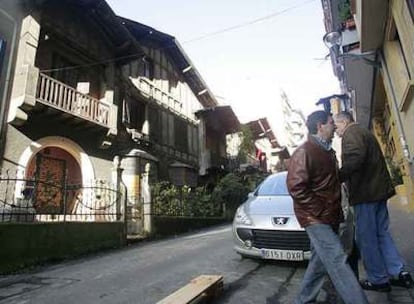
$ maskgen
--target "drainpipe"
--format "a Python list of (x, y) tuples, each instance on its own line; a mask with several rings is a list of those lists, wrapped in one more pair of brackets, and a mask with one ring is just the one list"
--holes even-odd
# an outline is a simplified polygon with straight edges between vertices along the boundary
[(390, 92), (392, 96), (391, 104), (392, 110), (396, 113), (395, 118), (396, 125), (399, 136), (400, 143), (403, 150), (404, 157), (405, 157), (409, 165), (410, 176), (414, 178), (413, 160), (406, 139), (406, 137), (399, 113), (399, 108), (397, 104), (395, 91), (392, 85), (391, 78), (382, 50), (379, 54), (381, 63), (382, 64), (382, 68), (389, 84)]

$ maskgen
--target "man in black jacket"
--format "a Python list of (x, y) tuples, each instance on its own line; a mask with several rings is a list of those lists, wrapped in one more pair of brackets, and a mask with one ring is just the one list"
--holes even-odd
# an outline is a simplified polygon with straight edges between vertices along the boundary
[(367, 279), (360, 282), (363, 289), (387, 292), (391, 290), (391, 285), (401, 286), (409, 288), (413, 287), (413, 281), (410, 275), (403, 267), (403, 261), (396, 247), (389, 231), (389, 219), (387, 205), (387, 200), (395, 193), (382, 151), (374, 135), (368, 130), (355, 123), (350, 113), (343, 112), (335, 116), (336, 133), (342, 138), (342, 166), (340, 170), (340, 180), (346, 182), (349, 190), (349, 203), (354, 206), (356, 221), (356, 240), (362, 256), (362, 260), (367, 274)]

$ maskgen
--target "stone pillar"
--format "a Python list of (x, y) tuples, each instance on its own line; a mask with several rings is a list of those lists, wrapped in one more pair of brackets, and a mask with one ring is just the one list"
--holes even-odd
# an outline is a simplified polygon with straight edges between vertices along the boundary
[(142, 173), (141, 184), (141, 197), (143, 204), (143, 208), (144, 228), (144, 232), (149, 235), (152, 233), (152, 215), (151, 196), (151, 192), (149, 184), (150, 163), (146, 163), (144, 168), (144, 172)]
[(117, 193), (117, 200), (116, 207), (117, 221), (123, 219), (125, 223), (126, 221), (126, 208), (125, 204), (126, 200), (125, 185), (123, 185), (122, 179), (122, 175), (123, 169), (121, 166), (121, 164), (119, 156), (115, 156), (113, 160), (112, 177)]
[(32, 15), (28, 15), (23, 19), (21, 29), (19, 40), (17, 53), (15, 73), (11, 95), (11, 101), (8, 121), (18, 125), (24, 123), (27, 119), (27, 115), (24, 111), (24, 108), (33, 107), (35, 103), (35, 98), (37, 85), (39, 74), (39, 70), (34, 67), (40, 32), (40, 24)]

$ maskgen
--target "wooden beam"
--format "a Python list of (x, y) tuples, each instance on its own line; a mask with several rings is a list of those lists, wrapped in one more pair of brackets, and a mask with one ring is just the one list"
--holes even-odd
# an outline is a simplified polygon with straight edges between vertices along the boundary
[(201, 275), (191, 280), (187, 285), (186, 285), (176, 291), (170, 295), (156, 303), (159, 304), (182, 304), (193, 303), (198, 302), (207, 298), (211, 298), (216, 296), (222, 291), (223, 287), (223, 276), (217, 275)]

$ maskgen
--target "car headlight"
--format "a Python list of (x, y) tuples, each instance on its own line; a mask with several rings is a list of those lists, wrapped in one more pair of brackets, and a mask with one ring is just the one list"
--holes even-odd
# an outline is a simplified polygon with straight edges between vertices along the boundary
[(248, 225), (252, 225), (252, 221), (245, 212), (244, 208), (245, 207), (241, 206), (237, 209), (235, 216), (235, 222), (238, 224)]

